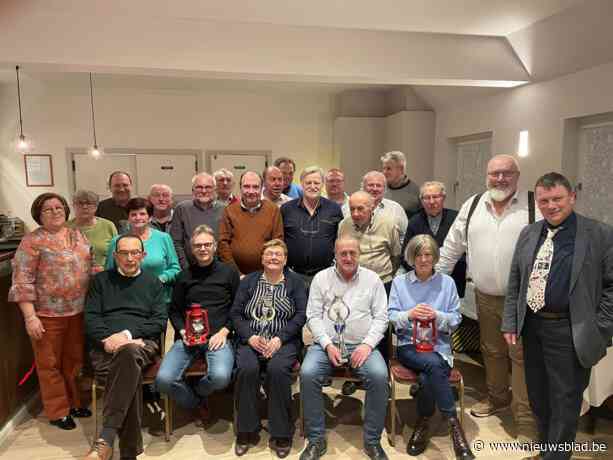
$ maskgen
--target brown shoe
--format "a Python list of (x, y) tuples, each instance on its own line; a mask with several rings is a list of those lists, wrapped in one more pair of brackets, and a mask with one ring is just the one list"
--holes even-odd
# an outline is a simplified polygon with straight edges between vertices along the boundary
[(464, 431), (457, 417), (452, 417), (448, 419), (449, 427), (449, 431), (452, 442), (455, 455), (457, 460), (474, 460), (475, 458), (466, 439)]
[(428, 436), (429, 428), (429, 417), (420, 417), (417, 421), (416, 425), (412, 434), (407, 444), (407, 453), (412, 456), (417, 456), (424, 452), (427, 446), (429, 438)]
[(110, 460), (113, 455), (113, 448), (107, 444), (106, 440), (100, 438), (95, 441), (93, 446), (89, 453), (81, 460)]
[(477, 403), (471, 408), (470, 413), (475, 417), (488, 417), (495, 414), (500, 412), (510, 407), (510, 404), (495, 405), (488, 399)]
[(271, 438), (269, 442), (270, 447), (276, 454), (278, 458), (284, 458), (288, 456), (290, 452), (292, 447), (292, 443), (290, 438)]

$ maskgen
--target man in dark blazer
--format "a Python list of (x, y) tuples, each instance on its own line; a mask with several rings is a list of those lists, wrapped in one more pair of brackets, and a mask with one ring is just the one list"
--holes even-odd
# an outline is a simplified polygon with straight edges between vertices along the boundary
[[(403, 254), (411, 238), (420, 234), (427, 234), (433, 237), (441, 248), (442, 247), (448, 232), (456, 217), (458, 212), (450, 209), (444, 208), (444, 203), (446, 196), (446, 190), (445, 185), (441, 182), (434, 181), (430, 182), (425, 182), (420, 189), (420, 198), (423, 208), (418, 211), (409, 221), (402, 247), (401, 255)], [(451, 275), (455, 282), (459, 297), (464, 298), (466, 279), (466, 263), (465, 256), (462, 256), (460, 260), (457, 262)], [(410, 271), (414, 268), (409, 266), (404, 257), (401, 257), (402, 264), (406, 270)]]
[[(536, 202), (545, 220), (526, 227), (520, 234), (513, 257), (501, 328), (508, 343), (515, 343), (519, 336), (523, 338), (527, 387), (531, 407), (536, 415), (541, 443), (558, 444), (563, 449), (575, 440), (583, 393), (589, 382), (591, 368), (605, 355), (613, 334), (613, 227), (585, 217), (574, 212), (575, 196), (567, 179), (560, 174), (552, 172), (539, 178), (535, 187)], [(545, 445), (539, 456), (531, 457), (549, 460), (570, 458), (572, 451), (555, 451)]]

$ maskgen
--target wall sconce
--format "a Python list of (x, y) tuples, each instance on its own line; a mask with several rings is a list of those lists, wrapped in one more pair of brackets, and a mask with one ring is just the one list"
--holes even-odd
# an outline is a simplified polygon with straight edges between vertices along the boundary
[(529, 134), (528, 130), (523, 130), (519, 132), (518, 144), (518, 148), (517, 153), (519, 157), (524, 157), (528, 156), (529, 152)]
[(16, 69), (17, 91), (18, 99), (19, 119), (20, 133), (16, 143), (16, 147), (19, 153), (26, 153), (30, 151), (31, 147), (31, 143), (27, 140), (23, 133), (23, 121), (22, 112), (21, 97), (20, 82), (19, 71), (19, 67), (17, 64)]
[(96, 131), (95, 116), (94, 106), (93, 91), (93, 83), (92, 74), (90, 71), (89, 76), (90, 98), (90, 103), (92, 119), (93, 139), (93, 145), (89, 152), (92, 158), (96, 159), (100, 158), (103, 153), (102, 148), (98, 146), (97, 141)]

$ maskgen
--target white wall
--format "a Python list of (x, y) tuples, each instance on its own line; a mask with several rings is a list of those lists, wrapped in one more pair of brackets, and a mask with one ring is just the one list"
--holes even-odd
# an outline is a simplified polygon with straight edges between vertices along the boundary
[[(273, 156), (290, 155), (296, 160), (298, 170), (312, 164), (318, 164), (325, 169), (336, 165), (333, 154), (333, 97), (324, 92), (284, 92), (229, 89), (217, 86), (215, 88), (185, 91), (110, 87), (95, 88), (98, 143), (107, 148), (184, 149), (272, 150)], [(30, 83), (25, 90), (24, 121), (26, 134), (36, 140), (36, 153), (49, 153), (53, 155), (55, 186), (52, 190), (68, 196), (68, 164), (65, 151), (68, 147), (88, 148), (92, 142), (87, 76), (83, 76), (83, 85), (67, 85), (60, 82)], [(17, 134), (17, 109), (13, 86), (7, 85), (0, 94), (0, 120), (4, 120), (0, 126), (0, 212), (9, 212), (24, 219), (30, 226), (34, 224), (29, 215), (29, 208), (34, 197), (47, 189), (25, 187), (23, 157), (14, 151), (11, 144)]]
[[(455, 159), (450, 151), (449, 138), (493, 131), (492, 153), (516, 153), (518, 132), (524, 128), (530, 131), (530, 156), (520, 159), (522, 173), (519, 186), (531, 188), (538, 177), (548, 171), (555, 170), (574, 176), (575, 171), (563, 171), (563, 157), (564, 119), (613, 111), (613, 62), (605, 65), (545, 82), (521, 87), (499, 94), (437, 112), (434, 167), (434, 178), (445, 181), (449, 187), (455, 179), (453, 166)], [(455, 197), (449, 196), (449, 202), (453, 203)]]

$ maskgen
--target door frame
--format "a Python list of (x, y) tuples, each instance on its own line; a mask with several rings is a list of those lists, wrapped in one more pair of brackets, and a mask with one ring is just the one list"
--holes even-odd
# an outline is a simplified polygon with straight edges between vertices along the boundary
[[(272, 150), (248, 150), (244, 149), (240, 150), (209, 149), (207, 149), (204, 153), (205, 159), (205, 166), (208, 172), (213, 175), (212, 167), (211, 169), (213, 155), (226, 155), (263, 156), (265, 159), (265, 167), (272, 165)], [(261, 175), (261, 170), (257, 172)]]

